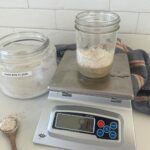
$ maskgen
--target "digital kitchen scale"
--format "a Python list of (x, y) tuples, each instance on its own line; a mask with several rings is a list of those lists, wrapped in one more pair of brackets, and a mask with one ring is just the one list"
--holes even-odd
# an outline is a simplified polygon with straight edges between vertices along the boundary
[(81, 150), (136, 150), (135, 145), (135, 138), (133, 121), (131, 101), (133, 98), (133, 93), (128, 62), (126, 55), (121, 53), (115, 54), (112, 70), (109, 76), (105, 78), (97, 80), (93, 80), (85, 78), (77, 72), (77, 68), (75, 52), (66, 52), (53, 78), (49, 88), (49, 94), (47, 103), (41, 115), (33, 140), (34, 143), (55, 147), (62, 149)]

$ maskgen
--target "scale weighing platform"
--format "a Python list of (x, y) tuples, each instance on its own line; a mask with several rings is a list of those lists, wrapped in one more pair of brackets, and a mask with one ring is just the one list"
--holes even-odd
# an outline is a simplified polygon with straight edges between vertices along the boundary
[(76, 57), (75, 52), (69, 51), (65, 53), (65, 54), (51, 82), (49, 89), (49, 94), (47, 103), (42, 113), (37, 127), (34, 135), (33, 142), (39, 144), (55, 147), (62, 149), (77, 150), (136, 150), (135, 143), (135, 139), (133, 119), (132, 112), (131, 100), (133, 99), (133, 93), (128, 62), (126, 55), (121, 53), (115, 54), (112, 70), (109, 76), (105, 78), (97, 80), (91, 80), (83, 77), (79, 74), (77, 70)]

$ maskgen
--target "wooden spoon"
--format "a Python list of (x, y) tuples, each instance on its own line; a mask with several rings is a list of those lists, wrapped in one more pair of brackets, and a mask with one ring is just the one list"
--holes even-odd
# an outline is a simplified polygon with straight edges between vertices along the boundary
[(4, 119), (0, 122), (0, 129), (8, 138), (10, 142), (11, 146), (11, 150), (17, 150), (16, 141), (16, 135), (18, 127), (17, 119), (13, 117), (9, 117)]

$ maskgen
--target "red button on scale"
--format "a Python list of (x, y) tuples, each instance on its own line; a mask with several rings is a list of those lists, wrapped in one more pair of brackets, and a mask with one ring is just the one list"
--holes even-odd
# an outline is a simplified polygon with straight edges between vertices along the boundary
[(103, 120), (99, 120), (97, 123), (97, 125), (99, 128), (103, 128), (105, 126), (105, 122)]

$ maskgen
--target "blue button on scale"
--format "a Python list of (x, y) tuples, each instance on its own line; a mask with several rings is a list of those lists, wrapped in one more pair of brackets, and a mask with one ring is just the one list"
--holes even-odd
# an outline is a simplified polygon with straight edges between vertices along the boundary
[(117, 133), (114, 131), (110, 131), (109, 134), (110, 139), (116, 139), (117, 137)]
[(103, 129), (105, 133), (109, 133), (110, 129), (110, 128), (107, 124), (106, 127), (105, 125)]
[(99, 137), (103, 137), (104, 135), (104, 131), (102, 129), (98, 129), (97, 132), (97, 136)]
[(118, 126), (116, 122), (111, 122), (110, 124), (110, 128), (114, 130), (118, 128)]

